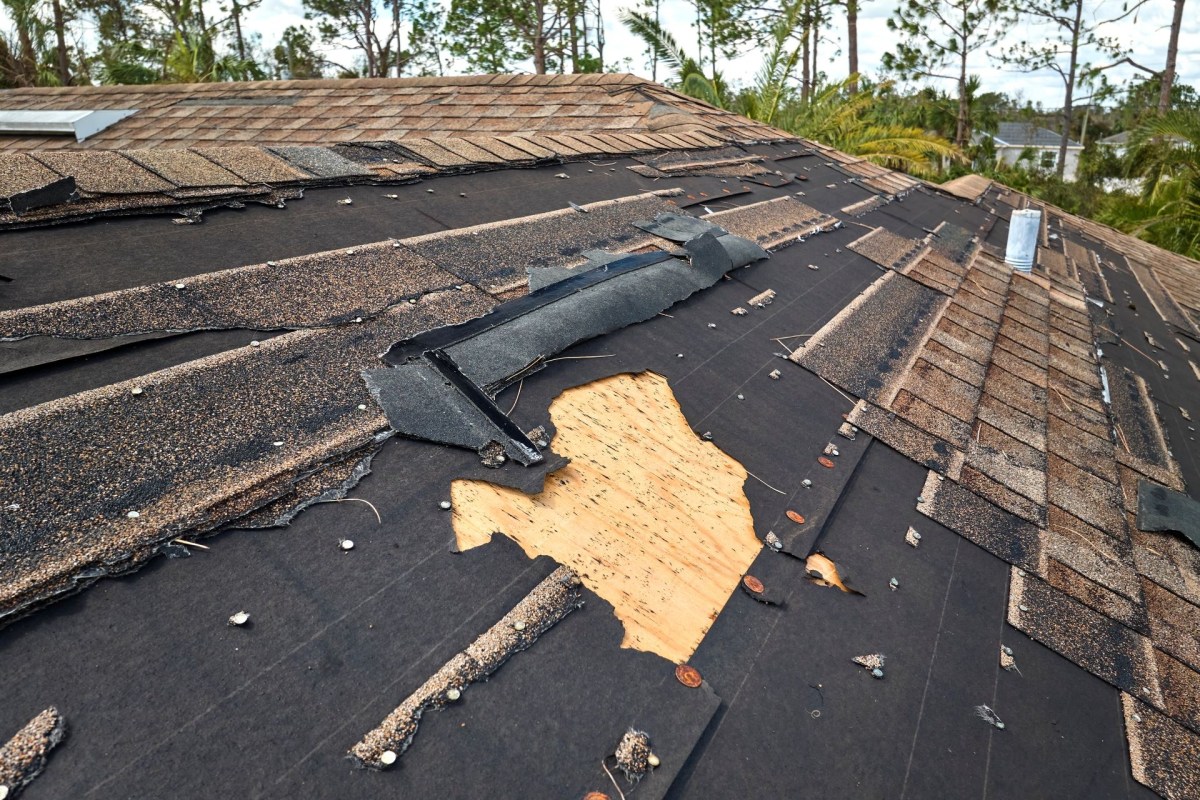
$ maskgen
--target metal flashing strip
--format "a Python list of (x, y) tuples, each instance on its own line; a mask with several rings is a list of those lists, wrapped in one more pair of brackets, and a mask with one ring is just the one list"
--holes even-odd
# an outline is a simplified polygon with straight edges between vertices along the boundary
[(137, 109), (114, 109), (110, 110), (0, 110), (0, 134), (29, 135), (73, 135), (77, 141), (82, 141), (95, 134), (136, 113)]

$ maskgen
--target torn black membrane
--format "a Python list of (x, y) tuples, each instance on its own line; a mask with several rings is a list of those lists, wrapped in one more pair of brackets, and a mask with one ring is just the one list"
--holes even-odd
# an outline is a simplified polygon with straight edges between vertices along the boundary
[(544, 367), (550, 357), (575, 344), (645, 320), (717, 282), (728, 270), (768, 257), (760, 246), (701, 220), (677, 214), (661, 214), (652, 222), (638, 223), (638, 227), (674, 241), (684, 241), (688, 262), (663, 252), (630, 255), (612, 260), (594, 257), (583, 270), (549, 276), (539, 290), (506, 304), (489, 316), (457, 326), (440, 329), (394, 345), (384, 357), (394, 368), (363, 370), (364, 379), (395, 430), (408, 437), (473, 449), (498, 467), (497, 445), (505, 457), (527, 466), (544, 461), (539, 447), (493, 402), (498, 392)]

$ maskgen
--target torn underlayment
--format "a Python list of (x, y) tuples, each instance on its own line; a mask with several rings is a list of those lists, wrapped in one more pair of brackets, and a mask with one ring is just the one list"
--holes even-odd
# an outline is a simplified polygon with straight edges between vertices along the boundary
[(65, 723), (56, 708), (50, 707), (40, 713), (27, 724), (0, 749), (0, 798), (15, 798), (20, 791), (42, 772), (46, 765), (50, 751), (61, 742), (65, 734)]
[(637, 225), (672, 240), (683, 240), (690, 260), (686, 262), (661, 251), (625, 256), (543, 285), (540, 290), (511, 302), (487, 317), (463, 325), (440, 329), (393, 346), (384, 357), (394, 368), (365, 370), (362, 375), (396, 431), (407, 436), (481, 451), (495, 441), (507, 457), (525, 465), (542, 462), (540, 449), (493, 403), (496, 392), (543, 367), (550, 357), (572, 345), (645, 320), (717, 282), (728, 270), (768, 257), (765, 251), (752, 241), (728, 234), (724, 229), (695, 218), (676, 214), (660, 214), (654, 222)]
[(546, 631), (572, 611), (582, 606), (582, 584), (574, 572), (565, 567), (558, 567), (506, 615), (464, 650), (453, 657), (400, 705), (376, 728), (368, 733), (349, 752), (349, 757), (361, 766), (379, 769), (393, 765), (411, 743), (424, 711), (457, 701), (470, 685), (489, 676), (514, 654), (528, 648)]

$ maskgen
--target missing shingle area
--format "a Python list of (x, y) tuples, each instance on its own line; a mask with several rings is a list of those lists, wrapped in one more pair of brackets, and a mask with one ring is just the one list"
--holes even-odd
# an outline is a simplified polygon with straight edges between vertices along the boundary
[(452, 484), (453, 524), (459, 548), (467, 549), (485, 544), (498, 532), (517, 542), (529, 556), (546, 555), (577, 571), (584, 584), (610, 603), (626, 629), (622, 646), (655, 653), (679, 664), (689, 659), (760, 549), (743, 486), (749, 473), (735, 460), (692, 432), (665, 378), (652, 373), (618, 375), (563, 392), (549, 407), (556, 434), (552, 447), (572, 463), (548, 477), (543, 492), (532, 496), (481, 481), (458, 480)]

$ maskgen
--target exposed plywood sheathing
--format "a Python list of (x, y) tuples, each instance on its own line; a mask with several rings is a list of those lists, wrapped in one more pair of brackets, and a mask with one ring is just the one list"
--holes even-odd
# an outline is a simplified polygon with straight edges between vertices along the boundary
[(486, 543), (498, 531), (517, 542), (531, 557), (544, 554), (577, 571), (585, 584), (611, 604), (625, 627), (623, 646), (656, 653), (675, 662), (687, 661), (762, 546), (756, 536), (743, 486), (748, 474), (738, 462), (695, 435), (681, 411), (665, 378), (653, 373), (617, 375), (563, 392), (549, 407), (557, 432), (553, 448), (573, 463), (548, 477), (544, 491), (533, 496), (481, 481), (456, 480), (452, 485), (453, 523), (459, 547), (465, 550)]

